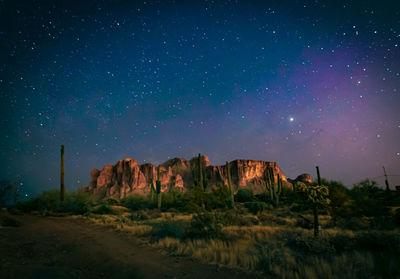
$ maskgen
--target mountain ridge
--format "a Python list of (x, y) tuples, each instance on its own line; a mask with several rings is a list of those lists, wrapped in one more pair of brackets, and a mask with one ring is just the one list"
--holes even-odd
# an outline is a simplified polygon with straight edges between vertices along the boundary
[[(105, 165), (102, 170), (92, 169), (91, 174), (91, 180), (88, 186), (82, 188), (89, 192), (103, 197), (120, 199), (133, 194), (148, 195), (151, 190), (151, 185), (155, 184), (157, 177), (157, 166), (150, 163), (139, 164), (137, 160), (128, 158), (118, 161), (115, 165), (109, 164)], [(310, 178), (308, 174), (302, 174), (293, 180), (287, 178), (283, 173), (276, 162), (246, 159), (237, 159), (230, 162), (232, 180), (235, 190), (246, 187), (252, 189), (255, 194), (261, 193), (266, 190), (265, 176), (267, 169), (272, 168), (274, 175), (275, 181), (277, 181), (277, 175), (281, 177), (284, 187), (292, 188), (294, 182), (299, 179)], [(185, 192), (194, 187), (193, 172), (198, 169), (198, 157), (194, 157), (188, 160), (184, 158), (175, 157), (164, 162), (159, 165), (160, 171), (161, 191), (166, 192), (174, 189)], [(207, 190), (218, 184), (222, 184), (227, 185), (226, 169), (225, 165), (213, 166), (207, 155), (201, 155), (201, 160), (203, 167), (204, 176), (207, 181)]]

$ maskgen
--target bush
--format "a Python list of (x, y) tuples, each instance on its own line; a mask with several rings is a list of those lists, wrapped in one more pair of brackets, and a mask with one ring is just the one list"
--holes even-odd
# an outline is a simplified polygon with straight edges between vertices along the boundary
[(149, 215), (147, 211), (143, 210), (137, 210), (139, 211), (134, 212), (130, 215), (130, 219), (136, 221), (140, 221), (147, 220), (151, 218)]
[(96, 214), (112, 214), (114, 213), (112, 209), (109, 205), (103, 203), (99, 206), (93, 209), (92, 212)]
[(181, 223), (179, 222), (159, 222), (154, 224), (150, 233), (150, 234), (152, 241), (154, 241), (168, 237), (181, 239), (184, 235), (184, 230)]
[(24, 212), (38, 211), (46, 214), (61, 213), (82, 214), (86, 214), (89, 210), (94, 204), (93, 196), (87, 193), (80, 191), (70, 192), (66, 192), (65, 199), (62, 203), (60, 200), (60, 194), (59, 190), (50, 190), (42, 193), (27, 201), (21, 202), (17, 204), (16, 208)]
[(320, 255), (333, 253), (335, 250), (332, 244), (329, 240), (329, 238), (323, 237), (321, 236), (317, 238), (311, 235), (307, 235), (299, 233), (292, 233), (286, 235), (286, 245), (296, 252), (300, 257), (311, 254)]
[(16, 219), (11, 217), (7, 217), (3, 219), (1, 223), (2, 226), (17, 227), (21, 226), (20, 225), (20, 222)]
[(60, 209), (60, 194), (59, 190), (48, 190), (50, 191), (45, 191), (42, 193), (36, 196), (30, 200), (23, 202), (17, 204), (17, 208), (21, 210), (26, 212), (35, 211), (49, 211), (58, 212)]
[(239, 220), (236, 212), (232, 211), (227, 211), (225, 212), (209, 212), (199, 213), (194, 215), (191, 221), (190, 226), (186, 232), (186, 235), (191, 238), (202, 238), (206, 239), (215, 238), (223, 238), (222, 227), (229, 225), (234, 225), (238, 224)]
[(192, 219), (190, 224), (190, 228), (187, 230), (186, 235), (191, 238), (212, 238), (216, 237), (217, 238), (222, 236), (222, 224), (220, 223), (216, 214), (208, 213), (202, 213), (194, 215)]
[(382, 252), (389, 251), (400, 253), (400, 237), (397, 233), (391, 232), (372, 231), (368, 232), (361, 232), (355, 235), (355, 240), (354, 238), (355, 243), (354, 245), (356, 249), (365, 250), (370, 250)]
[(400, 226), (400, 208), (397, 208), (393, 216), (393, 221), (395, 225)]
[[(267, 242), (261, 243), (257, 245), (257, 250), (259, 257), (259, 269), (263, 270), (266, 274), (273, 275), (279, 275), (279, 269), (284, 267), (286, 270), (295, 268), (297, 264), (295, 259), (288, 248), (284, 246), (283, 242), (276, 241), (271, 242)], [(281, 276), (277, 276), (278, 279)]]
[(355, 244), (355, 242), (354, 237), (352, 237), (348, 235), (342, 233), (338, 233), (330, 238), (330, 242), (332, 246), (338, 252), (350, 251), (354, 250)]
[(257, 225), (259, 224), (259, 220), (256, 217), (252, 216), (241, 216), (240, 218), (239, 216), (238, 222), (240, 226), (250, 226)]
[(240, 202), (250, 202), (254, 200), (254, 198), (253, 191), (251, 189), (243, 188), (241, 189), (239, 189), (237, 193), (234, 198), (235, 198), (235, 201)]
[(245, 202), (245, 206), (249, 211), (250, 212), (254, 214), (261, 213), (265, 210), (270, 209), (270, 206), (264, 202)]
[(209, 209), (228, 209), (230, 206), (230, 202), (231, 198), (230, 193), (228, 187), (222, 184), (220, 184), (214, 187), (213, 187), (211, 192), (207, 194), (206, 195), (206, 208)]
[(133, 195), (128, 197), (121, 200), (120, 203), (121, 205), (134, 211), (153, 207), (152, 203), (147, 199), (147, 197), (137, 194), (135, 194)]
[(370, 218), (364, 217), (347, 217), (345, 218), (340, 218), (336, 221), (336, 225), (341, 228), (346, 229), (354, 230), (355, 231), (360, 230), (364, 230), (370, 228)]
[(107, 198), (109, 199), (105, 199), (104, 202), (108, 205), (118, 205), (119, 203), (120, 202), (116, 200), (111, 198)]
[(177, 210), (183, 210), (185, 206), (184, 195), (181, 191), (177, 190), (173, 190), (171, 191), (162, 193), (162, 206), (163, 210), (168, 210), (173, 208)]

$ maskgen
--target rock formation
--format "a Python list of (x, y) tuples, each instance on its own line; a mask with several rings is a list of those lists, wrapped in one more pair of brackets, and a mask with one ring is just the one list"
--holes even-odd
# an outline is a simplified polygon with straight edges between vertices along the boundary
[(300, 175), (295, 179), (293, 181), (292, 179), (288, 179), (289, 182), (293, 184), (297, 183), (298, 182), (308, 183), (312, 183), (313, 181), (310, 174), (305, 173)]
[[(103, 197), (122, 198), (130, 195), (134, 193), (146, 195), (150, 192), (150, 185), (154, 184), (157, 177), (157, 167), (149, 163), (140, 165), (136, 160), (128, 158), (127, 159), (118, 161), (114, 166), (110, 164), (105, 166), (102, 170), (93, 169), (91, 172), (91, 180), (88, 186), (84, 188), (85, 190)], [(255, 194), (261, 193), (266, 190), (265, 175), (267, 169), (272, 167), (275, 178), (277, 182), (277, 174), (281, 176), (284, 186), (289, 187), (293, 186), (287, 179), (278, 166), (276, 162), (271, 162), (251, 160), (243, 160), (239, 159), (230, 162), (232, 181), (235, 190), (245, 187), (251, 188)], [(194, 186), (193, 173), (198, 168), (197, 163), (197, 157), (190, 160), (179, 158), (172, 159), (165, 162), (160, 165), (160, 179), (163, 192), (175, 189), (182, 191), (186, 191), (190, 189)], [(218, 184), (222, 184), (227, 185), (227, 179), (225, 166), (211, 166), (208, 156), (202, 156), (203, 167), (208, 188)]]

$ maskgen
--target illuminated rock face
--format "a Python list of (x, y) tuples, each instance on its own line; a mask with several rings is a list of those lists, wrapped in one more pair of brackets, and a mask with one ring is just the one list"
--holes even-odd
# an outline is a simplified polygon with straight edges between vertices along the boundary
[[(102, 170), (93, 169), (91, 173), (91, 180), (88, 187), (83, 188), (93, 194), (97, 194), (103, 197), (117, 198), (122, 198), (130, 195), (134, 193), (138, 194), (147, 195), (150, 191), (150, 185), (155, 184), (157, 177), (157, 167), (149, 163), (140, 165), (136, 160), (128, 158), (127, 159), (118, 161), (114, 166), (110, 164), (105, 166)], [(275, 181), (277, 181), (277, 174), (281, 176), (284, 186), (292, 188), (292, 184), (287, 179), (278, 166), (276, 162), (271, 162), (251, 160), (239, 160), (230, 161), (232, 182), (235, 189), (246, 187), (251, 188), (255, 194), (261, 193), (266, 190), (265, 178), (265, 174), (268, 168), (272, 168), (275, 176)], [(193, 173), (197, 171), (197, 157), (188, 160), (180, 158), (171, 159), (165, 162), (160, 165), (160, 179), (163, 192), (175, 189), (181, 191), (186, 191), (190, 189), (194, 186)], [(208, 189), (217, 184), (222, 184), (227, 185), (226, 171), (225, 166), (212, 166), (207, 156), (203, 156), (202, 159)]]

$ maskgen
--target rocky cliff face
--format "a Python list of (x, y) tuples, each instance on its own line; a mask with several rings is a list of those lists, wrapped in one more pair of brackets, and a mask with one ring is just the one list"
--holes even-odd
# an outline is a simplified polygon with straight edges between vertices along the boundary
[[(128, 196), (134, 193), (145, 195), (150, 193), (150, 185), (155, 184), (157, 177), (157, 167), (149, 163), (140, 165), (136, 160), (128, 158), (127, 159), (118, 161), (114, 166), (110, 164), (105, 166), (102, 170), (93, 169), (91, 172), (91, 180), (89, 184), (85, 189), (90, 192), (104, 197), (121, 198)], [(255, 194), (264, 192), (266, 188), (265, 179), (265, 174), (268, 168), (272, 168), (275, 176), (275, 181), (277, 181), (277, 174), (281, 175), (285, 187), (292, 187), (292, 185), (287, 179), (278, 166), (276, 162), (271, 162), (239, 159), (230, 162), (232, 181), (235, 188), (249, 187), (253, 190)], [(198, 169), (196, 157), (189, 160), (178, 158), (171, 159), (165, 162), (160, 165), (160, 179), (163, 192), (175, 189), (182, 191), (186, 191), (194, 187), (193, 172)], [(226, 169), (225, 166), (212, 166), (207, 156), (202, 156), (203, 165), (208, 189), (217, 184), (222, 184), (227, 185)]]

